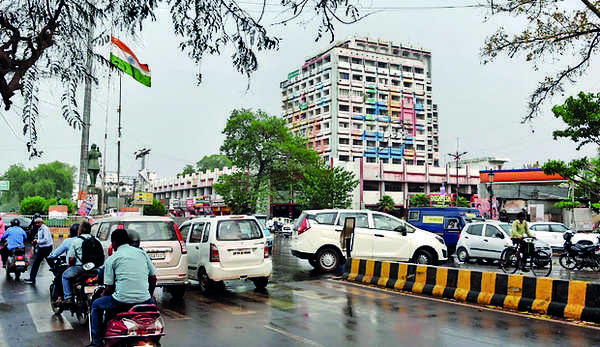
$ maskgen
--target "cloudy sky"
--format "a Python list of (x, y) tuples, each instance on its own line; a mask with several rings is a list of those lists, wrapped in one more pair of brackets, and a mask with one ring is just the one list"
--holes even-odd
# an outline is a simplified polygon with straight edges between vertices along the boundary
[[(439, 105), (441, 158), (447, 158), (447, 153), (455, 150), (458, 137), (461, 151), (469, 151), (469, 157), (494, 156), (510, 158), (509, 167), (521, 168), (523, 164), (553, 158), (567, 159), (595, 153), (593, 148), (585, 148), (578, 153), (568, 141), (553, 141), (551, 132), (562, 125), (549, 111), (551, 104), (545, 105), (548, 111), (529, 124), (520, 124), (521, 117), (525, 114), (528, 96), (545, 73), (558, 71), (562, 64), (549, 62), (536, 72), (521, 60), (511, 60), (502, 56), (493, 64), (481, 65), (480, 50), (485, 38), (499, 25), (518, 28), (513, 20), (503, 17), (484, 23), (485, 10), (475, 8), (433, 9), (397, 8), (423, 5), (421, 1), (409, 0), (403, 1), (370, 1), (367, 6), (392, 6), (396, 9), (377, 12), (359, 23), (348, 26), (337, 25), (336, 39), (340, 40), (353, 35), (366, 36), (422, 47), (432, 52), (433, 68), (433, 101)], [(174, 175), (186, 164), (195, 162), (205, 155), (216, 153), (223, 140), (221, 132), (231, 109), (244, 107), (264, 110), (273, 115), (280, 115), (280, 95), (279, 84), (289, 72), (299, 67), (307, 56), (315, 54), (329, 46), (328, 38), (315, 43), (317, 23), (304, 16), (303, 22), (285, 26), (267, 26), (282, 39), (279, 51), (260, 54), (260, 69), (251, 77), (249, 91), (246, 77), (240, 75), (232, 68), (229, 51), (218, 57), (206, 57), (200, 67), (194, 65), (178, 48), (178, 39), (173, 33), (167, 9), (160, 9), (158, 21), (148, 24), (138, 39), (127, 42), (141, 61), (151, 66), (153, 88), (146, 88), (127, 76), (123, 78), (123, 112), (122, 169), (123, 175), (135, 175), (140, 162), (134, 162), (133, 151), (142, 146), (152, 149), (148, 166), (161, 176)], [(40, 159), (28, 160), (24, 137), (13, 135), (12, 129), (20, 134), (21, 125), (18, 105), (0, 119), (0, 173), (13, 163), (22, 163), (28, 167), (57, 159), (78, 166), (80, 132), (69, 128), (60, 116), (60, 89), (50, 84), (43, 84), (41, 94), (39, 130), (40, 144), (46, 155)], [(106, 157), (108, 171), (116, 170), (117, 80), (113, 75), (109, 88), (108, 77), (94, 90), (90, 143), (97, 143)], [(595, 91), (600, 82), (599, 70), (589, 69), (587, 74), (573, 87), (568, 88), (565, 95), (571, 95), (579, 91)], [(273, 23), (284, 18), (277, 6), (269, 6), (263, 23)], [(430, 0), (426, 6), (472, 4), (476, 1), (454, 1)], [(258, 0), (245, 0), (240, 2), (255, 14)], [(104, 131), (108, 115), (108, 149), (104, 149)], [(203, 83), (197, 87), (194, 77), (199, 70), (203, 73)], [(560, 103), (563, 98), (559, 97), (552, 104)]]

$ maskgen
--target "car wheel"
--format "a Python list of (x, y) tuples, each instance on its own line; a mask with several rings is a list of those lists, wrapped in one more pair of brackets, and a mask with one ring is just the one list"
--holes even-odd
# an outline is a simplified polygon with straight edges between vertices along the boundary
[(180, 299), (183, 297), (186, 290), (186, 286), (184, 285), (180, 285), (182, 286), (172, 286), (167, 288), (169, 293), (172, 297), (176, 299)]
[(423, 250), (416, 252), (413, 258), (413, 262), (417, 264), (426, 265), (433, 265), (433, 256), (427, 251)]
[(458, 261), (465, 263), (467, 263), (469, 260), (469, 256), (467, 250), (463, 247), (461, 247), (457, 249), (456, 253)]
[(253, 278), (251, 279), (257, 289), (263, 289), (267, 286), (269, 279), (268, 277), (259, 277), (257, 278)]
[(325, 272), (333, 272), (339, 266), (340, 262), (340, 257), (334, 249), (330, 248), (324, 248), (317, 253), (316, 262), (317, 268)]
[(200, 290), (201, 293), (206, 294), (204, 293), (209, 293), (213, 290), (215, 286), (215, 282), (209, 278), (204, 268), (201, 268), (198, 273), (198, 279)]

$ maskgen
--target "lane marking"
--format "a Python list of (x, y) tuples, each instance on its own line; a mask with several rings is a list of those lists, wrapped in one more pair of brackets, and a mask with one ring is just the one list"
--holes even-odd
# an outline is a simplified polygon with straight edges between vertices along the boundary
[(271, 322), (269, 325), (265, 325), (264, 327), (269, 330), (276, 332), (285, 336), (291, 339), (295, 340), (304, 344), (313, 346), (318, 347), (324, 347), (324, 346), (316, 342), (306, 338), (293, 334), (282, 329), (274, 326)]
[(49, 302), (45, 302), (41, 303), (30, 303), (26, 305), (30, 313), (33, 322), (36, 327), (38, 333), (43, 333), (55, 331), (72, 330), (73, 328), (70, 322), (64, 318), (60, 315), (54, 315), (51, 310)]
[(248, 308), (241, 304), (218, 302), (214, 300), (207, 298), (200, 294), (194, 294), (193, 297), (206, 304), (209, 304), (211, 308), (220, 309), (229, 312), (234, 315), (246, 315), (255, 314), (257, 311), (248, 310)]
[(163, 314), (167, 317), (172, 320), (187, 320), (191, 318), (187, 316), (178, 312), (169, 309), (163, 308), (160, 310), (161, 314)]

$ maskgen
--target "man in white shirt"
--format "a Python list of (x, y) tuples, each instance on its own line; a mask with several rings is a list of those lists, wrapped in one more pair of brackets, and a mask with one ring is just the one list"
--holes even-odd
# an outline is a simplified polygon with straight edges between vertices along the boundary
[(34, 246), (37, 246), (37, 250), (35, 256), (30, 272), (29, 278), (24, 279), (24, 283), (35, 284), (36, 276), (42, 261), (47, 258), (50, 254), (52, 250), (52, 237), (50, 231), (47, 226), (44, 225), (43, 219), (39, 218), (34, 219), (34, 223), (38, 228), (36, 237), (33, 242)]

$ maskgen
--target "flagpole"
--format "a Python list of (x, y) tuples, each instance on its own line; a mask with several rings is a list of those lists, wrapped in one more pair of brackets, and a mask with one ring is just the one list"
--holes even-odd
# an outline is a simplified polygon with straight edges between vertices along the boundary
[(122, 89), (122, 81), (121, 74), (119, 71), (119, 95), (118, 118), (118, 132), (117, 147), (118, 151), (117, 174), (117, 213), (120, 209), (120, 177), (121, 155), (121, 129), (122, 131), (121, 122), (121, 111)]
[(105, 203), (104, 203), (106, 191), (105, 192), (106, 174), (107, 152), (108, 126), (109, 122), (110, 98), (112, 70), (109, 68), (108, 80), (107, 85), (107, 103), (105, 121), (104, 146), (103, 166), (101, 194), (101, 199), (100, 203), (101, 209), (100, 214), (103, 214), (106, 208)]

